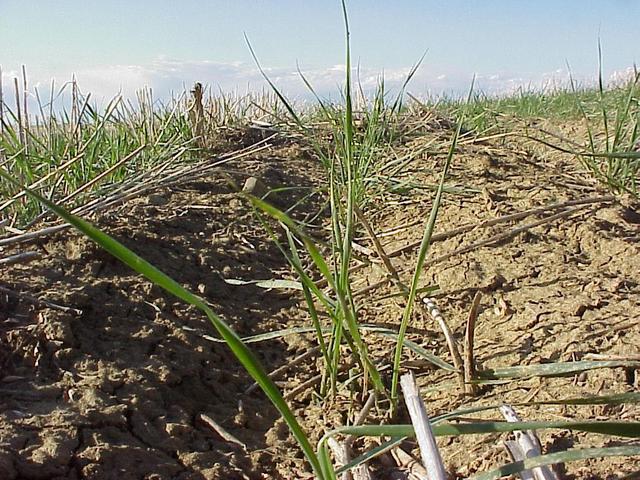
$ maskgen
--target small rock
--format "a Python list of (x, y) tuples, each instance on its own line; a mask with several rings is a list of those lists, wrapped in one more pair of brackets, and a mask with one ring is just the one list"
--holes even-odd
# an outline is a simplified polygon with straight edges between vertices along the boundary
[(169, 203), (169, 200), (165, 197), (161, 195), (155, 194), (150, 194), (147, 198), (147, 203), (148, 205), (159, 206), (165, 205)]
[(249, 177), (245, 182), (242, 191), (250, 194), (260, 198), (264, 197), (268, 193), (268, 189), (262, 181), (256, 177)]
[(233, 210), (237, 210), (241, 209), (242, 205), (242, 204), (241, 200), (237, 198), (234, 198), (229, 201), (229, 207)]

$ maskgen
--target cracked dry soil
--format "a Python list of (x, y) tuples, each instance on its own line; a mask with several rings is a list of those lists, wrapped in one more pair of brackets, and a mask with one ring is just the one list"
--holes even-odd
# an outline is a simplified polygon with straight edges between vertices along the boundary
[[(244, 393), (251, 382), (224, 345), (210, 340), (215, 334), (203, 315), (152, 286), (75, 232), (65, 231), (40, 241), (43, 259), (3, 271), (2, 285), (83, 311), (80, 315), (31, 304), (12, 296), (0, 297), (0, 479), (126, 479), (311, 478), (299, 453), (274, 409), (260, 392)], [(472, 297), (478, 289), (484, 293), (478, 319), (476, 359), (483, 368), (581, 359), (588, 355), (638, 355), (640, 298), (639, 218), (636, 206), (612, 202), (593, 205), (570, 217), (552, 222), (494, 244), (427, 265), (424, 282), (441, 286), (434, 298), (460, 341)], [(187, 182), (132, 201), (95, 219), (98, 225), (205, 299), (243, 336), (309, 324), (302, 298), (295, 292), (229, 284), (224, 279), (293, 279), (293, 274), (249, 206), (234, 193), (230, 180), (240, 185), (250, 175), (261, 177), (269, 187), (294, 186), (318, 187), (322, 174), (319, 166), (294, 144), (285, 143), (230, 165), (197, 181)], [(449, 183), (474, 189), (466, 195), (447, 195), (437, 226), (438, 232), (555, 202), (605, 194), (572, 160), (512, 143), (494, 141), (460, 146)], [(466, 406), (628, 392), (638, 389), (638, 370), (604, 369), (564, 378), (532, 378), (484, 387), (476, 398), (463, 395), (453, 376), (408, 353), (405, 365), (419, 373), (430, 412), (435, 415)], [(428, 216), (433, 191), (427, 189), (407, 195), (388, 193), (366, 212), (388, 252), (421, 239), (422, 221)], [(438, 439), (450, 473), (463, 477), (508, 462), (499, 435)], [(325, 410), (313, 404), (307, 391), (291, 402), (314, 441), (326, 429), (346, 423), (351, 399), (345, 391)], [(574, 418), (639, 419), (637, 406), (581, 407), (528, 406), (517, 409), (526, 420)], [(361, 297), (361, 321), (384, 326), (397, 326), (403, 305), (384, 284)], [(269, 370), (287, 363), (313, 345), (312, 338), (292, 335), (250, 345)], [(640, 468), (638, 461), (615, 458), (572, 464), (562, 471), (567, 478), (615, 478)], [(450, 362), (444, 339), (434, 321), (416, 312), (408, 338)], [(545, 450), (602, 445), (610, 441), (593, 435), (540, 431)], [(513, 227), (505, 225), (471, 231), (433, 244), (431, 259)], [(427, 155), (413, 163), (403, 175), (420, 186), (436, 183), (443, 156)], [(281, 384), (286, 393), (317, 373), (314, 363), (297, 366)], [(366, 288), (384, 277), (376, 260), (354, 276), (354, 290)], [(375, 358), (390, 358), (393, 342), (365, 334)], [(223, 438), (201, 419), (205, 414), (246, 445), (246, 449)], [(301, 219), (322, 207), (314, 198), (297, 206), (293, 215)], [(410, 270), (416, 255), (410, 252), (392, 259), (399, 271)], [(291, 190), (281, 194), (284, 205), (294, 205), (305, 191)], [(378, 478), (388, 478), (387, 466), (374, 464)], [(371, 247), (364, 233), (355, 241)], [(10, 247), (3, 254), (17, 253), (20, 247)]]

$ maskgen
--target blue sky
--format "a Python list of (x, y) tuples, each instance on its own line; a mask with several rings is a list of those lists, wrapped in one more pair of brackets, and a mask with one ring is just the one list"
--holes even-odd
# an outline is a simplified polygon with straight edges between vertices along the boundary
[[(0, 0), (0, 64), (7, 84), (24, 63), (28, 69), (31, 84), (45, 87), (53, 76), (60, 85), (76, 74), (83, 90), (109, 97), (121, 90), (127, 94), (147, 84), (162, 95), (198, 80), (228, 90), (260, 89), (264, 85), (256, 71), (242, 35), (248, 34), (260, 59), (283, 88), (294, 95), (304, 91), (295, 74), (296, 61), (323, 92), (333, 90), (340, 81), (344, 54), (341, 9), (338, 0), (312, 1), (301, 0), (259, 1), (75, 0)], [(419, 94), (464, 91), (474, 73), (478, 75), (480, 87), (490, 92), (506, 92), (523, 85), (538, 86), (565, 79), (567, 61), (576, 77), (590, 79), (597, 73), (597, 42), (599, 36), (603, 44), (605, 76), (624, 71), (640, 60), (638, 36), (640, 0), (580, 1), (518, 0), (380, 1), (351, 0), (347, 2), (351, 21), (353, 57), (360, 61), (364, 86), (371, 85), (383, 69), (391, 84), (399, 82), (412, 64), (427, 50), (427, 57), (410, 91)]]

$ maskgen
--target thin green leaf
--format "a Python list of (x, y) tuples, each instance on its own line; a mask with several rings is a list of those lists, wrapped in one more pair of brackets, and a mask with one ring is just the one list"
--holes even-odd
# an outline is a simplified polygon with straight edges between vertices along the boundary
[[(490, 369), (486, 369), (478, 372), (478, 376), (483, 379), (490, 380), (525, 378), (540, 376), (556, 376), (569, 375), (595, 369), (624, 367), (633, 368), (640, 368), (640, 362), (636, 361), (623, 361), (614, 360), (610, 361), (588, 361), (560, 362), (545, 364), (515, 366)], [(482, 384), (482, 381), (477, 382)]]
[(537, 456), (528, 458), (524, 460), (511, 463), (490, 471), (470, 477), (468, 480), (495, 480), (508, 475), (514, 475), (520, 472), (542, 466), (561, 463), (565, 463), (594, 458), (601, 458), (615, 456), (635, 456), (640, 455), (640, 446), (624, 446), (620, 447), (611, 447), (597, 448), (577, 449)]
[[(492, 422), (431, 424), (435, 436), (452, 436), (511, 432), (519, 430), (564, 429), (630, 438), (640, 438), (640, 422), (602, 421), (539, 421), (535, 422)], [(415, 433), (412, 425), (362, 425), (360, 426), (349, 426), (341, 427), (326, 434), (323, 438), (340, 434), (358, 436), (369, 436), (414, 437)]]

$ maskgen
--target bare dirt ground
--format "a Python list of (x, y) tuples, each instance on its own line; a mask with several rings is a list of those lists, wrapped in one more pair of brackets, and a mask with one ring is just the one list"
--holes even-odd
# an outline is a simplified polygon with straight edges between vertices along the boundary
[[(213, 329), (202, 315), (152, 286), (75, 232), (65, 231), (37, 242), (44, 258), (27, 264), (3, 268), (0, 286), (78, 310), (62, 311), (12, 295), (0, 296), (0, 479), (125, 479), (310, 478), (301, 455), (262, 392), (244, 393), (252, 383), (223, 344), (212, 341)], [(588, 204), (566, 216), (446, 259), (444, 255), (563, 210), (556, 210), (455, 235), (433, 244), (424, 277), (425, 284), (437, 283), (440, 289), (433, 297), (459, 340), (475, 292), (483, 292), (476, 334), (476, 360), (482, 369), (584, 359), (594, 354), (613, 358), (637, 356), (640, 342), (640, 212), (637, 205), (625, 199)], [(135, 199), (94, 219), (99, 226), (204, 298), (244, 337), (309, 324), (300, 296), (287, 291), (229, 284), (226, 280), (293, 279), (292, 272), (250, 207), (233, 189), (251, 175), (260, 177), (268, 187), (319, 187), (323, 175), (317, 163), (298, 145), (286, 141), (258, 154), (236, 161), (206, 177)], [(463, 190), (447, 196), (436, 227), (438, 233), (547, 204), (606, 195), (571, 158), (511, 140), (498, 139), (461, 145), (448, 183)], [(403, 365), (417, 372), (430, 413), (440, 414), (465, 406), (610, 394), (638, 390), (640, 375), (632, 368), (601, 369), (568, 377), (537, 377), (483, 386), (475, 397), (464, 395), (454, 374), (437, 369), (411, 353)], [(410, 195), (388, 194), (365, 212), (388, 253), (419, 240), (431, 206), (432, 190), (412, 190)], [(492, 435), (440, 440), (443, 456), (452, 475), (466, 476), (509, 461), (501, 442), (507, 436)], [(354, 274), (354, 289), (367, 291), (360, 296), (363, 322), (394, 327), (400, 319), (403, 304), (398, 297), (383, 299), (391, 290), (374, 254), (371, 265)], [(316, 404), (308, 388), (290, 400), (315, 440), (328, 428), (345, 424), (356, 402), (346, 391), (323, 409)], [(518, 406), (524, 419), (640, 419), (638, 406)], [(291, 335), (251, 344), (268, 369), (278, 368), (314, 345), (310, 337)], [(640, 461), (614, 458), (576, 463), (559, 470), (568, 478), (617, 478), (640, 469)], [(416, 313), (408, 338), (451, 363), (444, 339), (432, 318)], [(565, 431), (540, 432), (545, 451), (612, 444), (617, 440)], [(420, 187), (436, 183), (444, 156), (426, 153), (412, 163), (402, 177)], [(289, 371), (280, 384), (289, 393), (318, 372), (310, 361)], [(322, 208), (318, 195), (296, 206), (293, 217), (303, 219)], [(393, 342), (367, 335), (377, 359), (390, 358)], [(415, 248), (392, 259), (407, 280), (414, 263)], [(293, 205), (310, 190), (294, 189), (278, 194), (279, 206)], [(406, 140), (399, 148), (409, 150), (432, 136), (451, 132), (430, 130)], [(206, 420), (211, 418), (244, 447), (215, 431)], [(0, 256), (18, 253), (24, 246), (5, 246)], [(389, 477), (385, 466), (374, 465), (380, 479)], [(372, 248), (364, 232), (356, 243)], [(481, 417), (498, 418), (494, 410)]]

